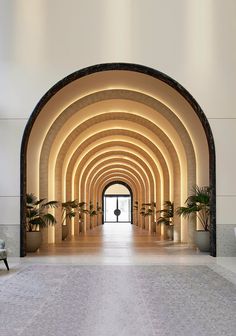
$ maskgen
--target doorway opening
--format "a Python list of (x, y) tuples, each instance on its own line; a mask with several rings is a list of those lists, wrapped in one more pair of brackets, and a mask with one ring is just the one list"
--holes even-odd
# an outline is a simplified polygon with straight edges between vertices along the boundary
[(128, 188), (124, 184), (118, 183), (112, 183), (111, 185), (105, 188), (103, 199), (103, 208), (104, 218), (103, 223), (131, 223), (131, 216), (132, 212), (131, 201), (131, 194)]
[(102, 223), (133, 223), (133, 194), (132, 190), (128, 184), (122, 181), (112, 181), (106, 185), (103, 191), (102, 196), (103, 201), (102, 206), (103, 214)]
[(105, 195), (104, 198), (104, 223), (109, 222), (116, 223), (127, 222), (131, 222), (131, 197), (127, 195)]

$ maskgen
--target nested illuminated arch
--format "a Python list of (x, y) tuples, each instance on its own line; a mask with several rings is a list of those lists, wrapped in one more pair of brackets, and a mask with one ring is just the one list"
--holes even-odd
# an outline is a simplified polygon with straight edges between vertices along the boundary
[[(108, 147), (111, 140), (114, 146), (121, 145), (132, 148), (139, 152), (144, 153), (144, 150), (146, 156), (148, 155), (155, 159), (156, 163), (159, 162), (157, 167), (161, 173), (162, 177), (165, 181), (167, 191), (169, 187), (169, 176), (170, 172), (164, 158), (158, 150), (154, 146), (150, 147), (151, 142), (143, 137), (134, 132), (132, 134), (125, 132), (125, 136), (123, 130), (114, 130), (106, 132), (106, 136), (102, 138), (103, 132), (100, 132), (91, 138), (92, 142), (88, 146), (86, 141), (83, 145), (86, 144), (86, 150), (82, 150), (81, 146), (78, 147), (71, 158), (66, 170), (62, 176), (62, 180), (66, 178), (66, 193), (69, 198), (71, 194), (71, 186), (72, 172), (76, 164), (79, 164), (77, 169), (81, 169), (89, 156), (89, 151), (96, 151), (96, 147), (102, 149)], [(112, 140), (112, 138), (111, 133), (113, 133), (113, 137), (116, 136), (116, 140)], [(96, 140), (98, 136), (99, 140)], [(139, 140), (142, 139), (143, 141)]]
[(121, 180), (127, 183), (131, 186), (133, 193), (133, 195), (134, 199), (138, 199), (139, 194), (138, 191), (139, 190), (137, 186), (138, 184), (132, 176), (131, 178), (129, 172), (125, 171), (125, 173), (120, 172), (122, 171), (118, 171), (115, 173), (112, 172), (110, 171), (105, 172), (107, 173), (106, 176), (102, 176), (98, 182), (97, 180), (96, 189), (98, 192), (97, 196), (101, 203), (102, 199), (102, 192), (104, 188), (105, 185), (109, 182), (115, 180)]
[[(24, 225), (24, 197), (26, 189), (26, 153), (32, 156), (30, 162), (35, 162), (35, 168), (31, 169), (32, 177), (39, 181), (39, 174), (36, 163), (39, 162), (39, 154), (43, 145), (44, 148), (53, 141), (43, 144), (43, 140), (47, 137), (51, 125), (56, 126), (52, 124), (60, 114), (66, 122), (68, 114), (62, 113), (68, 106), (72, 106), (73, 102), (78, 101), (83, 105), (86, 96), (92, 101), (94, 99), (93, 94), (99, 99), (99, 94), (109, 87), (114, 88), (122, 88), (124, 92), (122, 98), (126, 95), (125, 99), (132, 100), (128, 95), (142, 94), (148, 96), (143, 105), (149, 106), (152, 100), (156, 103), (163, 103), (164, 107), (169, 108), (169, 112), (162, 110), (160, 105), (158, 108), (161, 113), (167, 120), (175, 115), (179, 118), (172, 124), (182, 123), (185, 130), (185, 134), (189, 134), (189, 138), (180, 137), (183, 145), (189, 141), (189, 147), (184, 146), (187, 159), (193, 163), (196, 157), (196, 170), (197, 182), (205, 180), (201, 175), (208, 166), (203, 164), (203, 158), (209, 156), (209, 178), (209, 182), (213, 189), (211, 213), (212, 230), (211, 231), (211, 254), (215, 255), (216, 242), (215, 209), (215, 151), (213, 138), (209, 124), (204, 114), (199, 106), (189, 93), (185, 89), (172, 79), (165, 75), (155, 70), (139, 65), (119, 63), (113, 64), (106, 64), (90, 67), (74, 73), (58, 83), (43, 97), (35, 109), (26, 127), (22, 143), (21, 154), (21, 193), (22, 197), (21, 206), (21, 255), (25, 254)], [(30, 138), (30, 134), (37, 128), (37, 125), (44, 125), (38, 138)], [(47, 168), (46, 163), (55, 167), (55, 162), (51, 160), (42, 160), (41, 172), (44, 173)], [(189, 164), (187, 167), (186, 177), (194, 173)], [(108, 93), (111, 101), (117, 93), (115, 89)], [(201, 145), (202, 138), (207, 140), (207, 145)], [(180, 189), (186, 193), (190, 185)], [(180, 126), (176, 127), (177, 133), (182, 134)], [(173, 145), (170, 140), (170, 145), (175, 146), (177, 139), (173, 140)], [(171, 155), (173, 166), (175, 166), (174, 157)], [(151, 121), (147, 119), (144, 124), (146, 125)], [(35, 145), (37, 150), (31, 150)], [(42, 190), (42, 192), (48, 193), (48, 190)], [(96, 80), (100, 76), (103, 80)], [(163, 142), (168, 144), (168, 139)], [(206, 155), (200, 155), (205, 151)], [(44, 175), (40, 173), (40, 179)], [(44, 183), (43, 188), (48, 187)], [(178, 188), (175, 185), (175, 192)], [(176, 149), (181, 150), (181, 146)], [(50, 153), (51, 148), (47, 148)], [(192, 179), (188, 179), (189, 184)], [(30, 180), (34, 184), (34, 180)]]
[[(141, 163), (135, 162), (135, 160), (129, 157), (123, 158), (121, 160), (120, 156), (115, 154), (116, 155), (111, 155), (107, 157), (105, 155), (101, 155), (98, 162), (97, 158), (96, 160), (95, 158), (91, 163), (86, 169), (83, 177), (85, 181), (87, 177), (91, 172), (92, 171), (96, 172), (96, 169), (98, 169), (107, 165), (111, 165), (115, 163), (116, 167), (124, 167), (134, 170), (132, 171), (138, 173), (141, 178), (144, 182), (145, 186), (147, 186), (146, 193), (146, 200), (150, 202), (150, 198), (154, 196), (154, 192), (151, 174), (148, 170), (148, 167), (143, 163)], [(80, 186), (81, 190), (82, 196), (85, 192), (85, 188), (82, 182)]]
[[(154, 188), (153, 190), (149, 187), (153, 185), (153, 181), (150, 181), (149, 184), (147, 179), (146, 182), (144, 181), (145, 184), (141, 190), (143, 190), (144, 193), (146, 189), (146, 197), (148, 197), (147, 201), (149, 200), (150, 202), (150, 198), (156, 200), (156, 196), (157, 192), (159, 196), (160, 195), (160, 191), (159, 193), (156, 187), (156, 193)], [(106, 166), (106, 162), (110, 161), (110, 162), (113, 166), (114, 168), (114, 164), (116, 161), (112, 159), (110, 160), (108, 155), (106, 158), (106, 161), (102, 161), (101, 163), (101, 167), (102, 167)], [(93, 187), (94, 185), (94, 191), (96, 194), (97, 189), (96, 188), (97, 180), (98, 182), (101, 177), (100, 175), (94, 182)], [(117, 160), (117, 165), (115, 165), (116, 170), (121, 164), (122, 164), (122, 160)], [(85, 194), (89, 196), (89, 187), (85, 190)], [(128, 167), (126, 163), (123, 167), (127, 170)], [(134, 165), (133, 169), (135, 173), (135, 170), (137, 173), (137, 170)], [(93, 171), (89, 174), (92, 176), (94, 176), (94, 172)], [(148, 179), (150, 179), (153, 177), (149, 175)], [(143, 173), (139, 171), (141, 174)], [(82, 190), (84, 189), (82, 188), (81, 188)], [(108, 167), (110, 167), (109, 165)], [(119, 166), (118, 165), (119, 163)], [(131, 167), (132, 169), (132, 166)], [(145, 177), (144, 178), (145, 180)], [(99, 192), (98, 193), (99, 195)]]
[(94, 188), (97, 193), (97, 197), (101, 199), (101, 184), (106, 182), (106, 179), (117, 176), (123, 176), (124, 179), (126, 175), (128, 177), (127, 178), (137, 191), (133, 193), (135, 194), (139, 194), (141, 189), (142, 191), (142, 199), (145, 200), (146, 196), (146, 191), (147, 185), (146, 187), (145, 183), (139, 173), (139, 172), (135, 171), (132, 167), (128, 167), (124, 166), (121, 164), (117, 165), (110, 163), (111, 164), (106, 164), (101, 175), (97, 177), (94, 183)]
[[(58, 181), (59, 180), (56, 176), (56, 181)], [(60, 197), (61, 195), (59, 192), (58, 196)], [(54, 171), (54, 169), (51, 169), (51, 171)], [(177, 180), (177, 179), (176, 178), (176, 180)]]
[(126, 170), (123, 168), (112, 168), (112, 166), (108, 166), (103, 174), (97, 178), (97, 179), (94, 185), (94, 189), (96, 192), (96, 194), (94, 193), (101, 204), (102, 198), (102, 191), (105, 183), (106, 184), (109, 179), (115, 179), (121, 178), (127, 182), (129, 182), (129, 184), (132, 188), (134, 197), (136, 199), (142, 199), (143, 195), (140, 194), (140, 190), (146, 191), (145, 190), (145, 185), (141, 183), (140, 183), (139, 179), (135, 176), (131, 170)]
[[(144, 174), (148, 177), (152, 184), (155, 189), (156, 189), (156, 176), (149, 162), (144, 159), (141, 155), (137, 155), (136, 153), (132, 151), (128, 151), (124, 148), (116, 147), (111, 147), (113, 148), (109, 148), (102, 151), (98, 151), (95, 155), (91, 156), (91, 160), (87, 162), (89, 163), (88, 164), (84, 166), (85, 170), (81, 172), (79, 182), (80, 184), (86, 171), (87, 171), (86, 168), (90, 169), (91, 166), (91, 168), (96, 167), (96, 164), (93, 164), (97, 161), (102, 160), (112, 157), (116, 158), (114, 157), (116, 156), (119, 160), (119, 162), (123, 162), (129, 160), (129, 164), (135, 167), (139, 167), (143, 169)], [(91, 170), (87, 173), (89, 174), (87, 178), (88, 179), (89, 179), (89, 175), (91, 176), (92, 175)], [(77, 177), (77, 174), (74, 176)], [(87, 184), (87, 179), (86, 181)]]
[[(126, 132), (131, 135), (136, 139), (137, 137), (137, 127), (139, 127), (142, 134), (142, 136), (139, 135), (139, 138), (146, 142), (148, 146), (152, 145), (158, 156), (162, 157), (166, 161), (168, 165), (168, 170), (172, 166), (171, 162), (177, 162), (175, 166), (179, 169), (176, 165), (180, 165), (180, 160), (182, 163), (186, 162), (186, 158), (181, 157), (181, 160), (178, 159), (178, 155), (173, 145), (166, 139), (167, 145), (168, 145), (168, 149), (171, 153), (172, 160), (170, 159), (170, 155), (167, 150), (163, 147), (162, 142), (158, 141), (159, 139), (152, 133), (143, 127), (136, 124), (132, 124), (127, 120), (125, 123)], [(75, 152), (78, 151), (82, 152), (81, 142), (84, 147), (86, 142), (87, 146), (92, 140), (91, 138), (101, 137), (107, 131), (114, 132), (115, 135), (117, 131), (117, 120), (116, 122), (116, 128), (111, 129), (111, 125), (108, 124), (107, 128), (102, 131), (94, 129), (92, 132), (93, 136), (86, 137), (85, 142), (82, 134), (74, 141), (73, 148), (74, 148), (72, 154), (68, 154), (68, 149), (67, 147), (68, 143), (62, 146), (60, 152), (58, 153), (57, 160), (58, 164), (56, 166), (56, 180), (61, 180), (61, 160), (67, 156), (69, 161), (72, 155), (76, 155)], [(100, 127), (105, 127), (107, 122), (101, 123), (100, 122)], [(160, 154), (160, 149), (155, 144), (159, 143), (159, 146), (162, 146), (161, 155)], [(54, 166), (51, 166), (51, 169), (49, 169), (53, 174), (54, 170)], [(51, 151), (55, 156), (56, 149)], [(88, 129), (85, 133), (86, 134), (92, 130)], [(71, 136), (73, 139), (76, 135)], [(67, 153), (65, 153), (66, 147), (67, 149)], [(53, 176), (50, 178), (53, 179)], [(121, 128), (124, 129), (124, 127)]]
[(82, 170), (77, 169), (75, 175), (75, 184), (79, 183), (80, 184), (83, 177), (83, 175), (87, 167), (92, 167), (95, 162), (104, 158), (106, 158), (112, 155), (114, 156), (115, 154), (119, 156), (121, 162), (123, 159), (123, 157), (132, 159), (133, 165), (137, 165), (138, 164), (142, 166), (145, 166), (145, 171), (147, 170), (149, 176), (151, 176), (155, 188), (156, 182), (154, 181), (155, 180), (157, 175), (158, 180), (160, 180), (160, 176), (155, 174), (154, 170), (151, 165), (149, 161), (137, 152), (125, 147), (115, 146), (108, 146), (102, 150), (98, 147), (98, 151), (97, 152), (90, 155), (90, 159), (85, 161), (87, 162), (83, 165), (84, 169)]
[[(153, 151), (147, 146), (143, 143), (136, 139), (136, 144), (134, 138), (129, 137), (125, 136), (116, 136), (116, 141), (110, 137), (103, 137), (102, 139), (95, 141), (83, 151), (81, 151), (81, 146), (78, 147), (73, 155), (76, 157), (76, 161), (71, 159), (66, 170), (66, 174), (71, 176), (71, 168), (79, 164), (83, 166), (82, 158), (85, 163), (87, 158), (94, 153), (94, 151), (102, 150), (102, 149), (110, 147), (116, 147), (120, 146), (128, 151), (134, 152), (135, 151), (137, 155), (141, 154), (148, 161), (149, 161), (153, 168), (157, 172), (162, 172), (163, 177), (163, 169), (159, 161), (159, 159)], [(165, 171), (170, 174), (169, 170), (166, 165), (164, 165)], [(164, 175), (167, 180), (169, 179), (168, 175)], [(97, 134), (101, 136), (101, 133)], [(153, 159), (155, 156), (155, 160)]]
[[(123, 162), (118, 159), (120, 158), (115, 158), (107, 157), (105, 156), (106, 159), (96, 163), (96, 165), (91, 164), (92, 170), (92, 174), (93, 176), (93, 171), (96, 172), (100, 169), (120, 169), (120, 168), (130, 172), (139, 180), (142, 186), (143, 198), (143, 202), (148, 202), (153, 194), (155, 190), (150, 190), (150, 183), (148, 177), (145, 173), (145, 169), (141, 169), (140, 165), (139, 167), (138, 167), (134, 165), (129, 165), (130, 161), (128, 159), (124, 159)], [(84, 200), (89, 203), (89, 199), (90, 195), (89, 194), (84, 192), (84, 194), (88, 197)], [(75, 198), (78, 198), (78, 196), (75, 192)], [(96, 182), (95, 185), (95, 192), (97, 191), (96, 186)], [(83, 193), (84, 188), (81, 188)], [(99, 195), (99, 190), (98, 193)]]
[(97, 182), (96, 188), (98, 191), (98, 197), (100, 200), (100, 204), (102, 200), (102, 193), (104, 189), (104, 188), (109, 182), (117, 180), (123, 181), (130, 185), (130, 186), (132, 190), (134, 199), (136, 199), (138, 196), (138, 191), (135, 183), (134, 180), (129, 177), (128, 174), (124, 174), (120, 173), (114, 174), (110, 173), (105, 177), (101, 178), (101, 180)]
[[(156, 199), (160, 201), (158, 202), (161, 206), (161, 201), (160, 203), (161, 198), (159, 194), (156, 198), (158, 198)], [(92, 198), (89, 195), (89, 190), (88, 190), (84, 193), (88, 195), (88, 199)], [(82, 168), (85, 162), (87, 162), (88, 158), (85, 158), (84, 163), (82, 163), (81, 166)], [(78, 181), (74, 182), (76, 183), (71, 183), (76, 185), (74, 186), (77, 186), (78, 185)], [(71, 197), (74, 198), (78, 198), (78, 196), (79, 195), (75, 194), (75, 197)], [(105, 142), (104, 146), (105, 148), (107, 147), (107, 143)], [(97, 148), (95, 145), (95, 149), (96, 147), (98, 151), (100, 147), (98, 146)], [(90, 151), (88, 154), (89, 158), (90, 156)], [(70, 196), (69, 196), (70, 194), (68, 194), (67, 197), (70, 198)], [(166, 196), (166, 199), (168, 199), (170, 198)], [(159, 189), (159, 187), (157, 191), (158, 193)], [(71, 185), (71, 184), (70, 182), (69, 185)], [(167, 195), (167, 193), (164, 194)], [(159, 184), (160, 186), (160, 181)], [(96, 195), (96, 190), (95, 193)], [(116, 142), (115, 144), (117, 144)], [(150, 161), (150, 158), (149, 159)], [(70, 175), (71, 177), (71, 174)]]
[[(105, 172), (98, 177), (100, 178), (96, 180), (96, 185), (94, 185), (93, 192), (94, 197), (90, 197), (90, 201), (91, 199), (94, 205), (98, 202), (99, 205), (103, 204), (102, 203), (102, 192), (106, 184), (112, 181), (118, 181), (116, 180), (122, 181), (130, 185), (133, 192), (133, 196), (136, 201), (137, 199), (140, 203), (142, 203), (142, 199), (138, 196), (138, 190), (140, 190), (139, 186), (141, 186), (141, 190), (144, 190), (145, 186), (141, 184), (139, 180), (132, 172), (127, 170), (128, 169), (120, 168), (115, 167), (115, 173), (113, 168), (110, 166), (104, 168)], [(76, 217), (75, 221), (75, 225), (78, 224), (78, 220)], [(102, 217), (100, 216), (101, 221), (100, 224), (102, 224)], [(85, 220), (86, 222), (86, 217)]]
[[(177, 180), (176, 175), (175, 177), (176, 186), (175, 190), (178, 190), (177, 186), (178, 178)], [(175, 197), (174, 199), (177, 205), (178, 203), (179, 205), (178, 199)], [(57, 176), (56, 179), (56, 181), (59, 181), (60, 180)], [(178, 196), (181, 194), (178, 192), (177, 195)], [(58, 193), (59, 197), (61, 196), (60, 192), (59, 195)], [(54, 169), (51, 169), (51, 171), (54, 171)], [(73, 183), (76, 185), (77, 185), (77, 183)], [(61, 164), (60, 165), (61, 167)], [(60, 186), (60, 183), (59, 184)], [(179, 184), (180, 186), (180, 183)], [(73, 187), (73, 184), (72, 185)]]
[(147, 181), (141, 172), (135, 169), (135, 167), (129, 166), (126, 165), (119, 161), (116, 162), (112, 159), (109, 160), (107, 160), (105, 164), (101, 163), (98, 165), (93, 177), (94, 179), (94, 185), (93, 183), (96, 192), (98, 192), (97, 184), (100, 179), (102, 179), (105, 174), (110, 174), (108, 173), (115, 174), (117, 173), (122, 174), (120, 173), (126, 174), (131, 177), (135, 180), (135, 183), (138, 189), (139, 186), (139, 190), (142, 190), (142, 196), (144, 200), (147, 200)]
[[(171, 112), (169, 111), (165, 111), (166, 107), (158, 101), (159, 105), (159, 109), (161, 109), (163, 114), (165, 112), (165, 116), (170, 122), (173, 118), (175, 126), (178, 122), (178, 130), (184, 145), (186, 148), (186, 152), (188, 152), (188, 156), (190, 157), (191, 153), (189, 153), (189, 147), (191, 150), (191, 143), (187, 148), (186, 144), (188, 143), (188, 136), (186, 136), (186, 130), (183, 126), (178, 118), (172, 113), (171, 119), (170, 116), (167, 112)], [(132, 97), (131, 92), (132, 91), (128, 92), (125, 91), (126, 95), (125, 99), (133, 99), (134, 101), (138, 101), (137, 97)], [(153, 98), (145, 96), (146, 100), (145, 103), (146, 103), (148, 107), (150, 105), (153, 109), (153, 107), (149, 100), (153, 100)], [(194, 165), (194, 156), (193, 154), (190, 161), (189, 159), (190, 165), (189, 170), (192, 171), (191, 164), (192, 162)], [(109, 95), (105, 96), (107, 100), (108, 99), (114, 98), (109, 91)], [(113, 90), (112, 92), (113, 96), (115, 94), (120, 94), (120, 91), (116, 90)], [(53, 127), (54, 133), (57, 129), (54, 124)], [(140, 95), (144, 95), (136, 92), (135, 92), (135, 94)], [(103, 90), (102, 92), (98, 93), (101, 95), (101, 93), (105, 94)], [(121, 94), (124, 95), (124, 89)], [(45, 147), (47, 148), (50, 146), (46, 145)], [(100, 114), (98, 118), (101, 118)], [(58, 136), (60, 139), (60, 134)], [(139, 100), (143, 102), (141, 99)], [(81, 115), (80, 114), (80, 117), (81, 119)], [(104, 96), (103, 99), (105, 99)], [(92, 118), (95, 119), (97, 118)], [(50, 137), (51, 139), (51, 134)], [(80, 113), (81, 114), (81, 110)]]
[[(149, 195), (150, 191), (147, 187), (148, 183), (148, 178), (144, 175), (144, 171), (140, 169), (136, 169), (136, 168), (123, 163), (118, 159), (115, 161), (112, 159), (106, 158), (106, 161), (101, 160), (103, 161), (97, 163), (95, 167), (91, 165), (93, 169), (94, 173), (94, 175), (92, 171), (92, 176), (93, 176), (100, 171), (104, 170), (107, 171), (112, 170), (117, 172), (121, 170), (128, 172), (134, 176), (141, 186), (141, 189), (146, 197), (142, 201), (147, 201), (148, 200), (150, 196)], [(93, 192), (94, 194), (98, 193), (96, 186), (97, 180), (102, 177), (99, 173), (93, 187)], [(80, 199), (87, 202), (89, 202), (91, 197), (89, 193), (88, 191), (86, 199)], [(79, 197), (78, 193), (74, 193), (74, 198), (79, 198)]]
[(136, 198), (138, 194), (138, 190), (144, 190), (144, 186), (141, 183), (139, 179), (135, 176), (133, 172), (130, 171), (125, 168), (119, 168), (113, 164), (113, 168), (112, 166), (104, 167), (98, 170), (96, 174), (95, 173), (89, 184), (89, 193), (90, 195), (93, 189), (94, 191), (94, 197), (98, 199), (98, 201), (101, 201), (100, 195), (98, 191), (100, 189), (99, 188), (98, 184), (101, 179), (103, 181), (111, 177), (120, 176), (124, 177), (125, 179), (126, 175), (133, 187), (134, 193), (134, 198)]
[[(117, 162), (120, 164), (114, 164), (114, 160), (112, 158), (112, 160), (100, 163), (96, 172), (102, 171), (104, 172), (108, 175), (109, 172), (117, 172), (113, 174), (119, 175), (118, 174), (118, 172), (121, 176), (120, 171), (122, 170), (126, 172), (127, 178), (128, 178), (130, 174), (136, 181), (134, 182), (136, 182), (135, 186), (141, 186), (141, 189), (138, 189), (143, 191), (146, 196), (143, 200), (147, 199), (148, 195), (148, 190), (146, 190), (146, 186), (144, 177), (142, 176), (142, 172), (136, 170), (135, 168), (124, 165), (119, 161)], [(101, 197), (101, 191), (99, 188), (99, 184), (102, 178), (103, 178), (103, 183), (104, 179), (106, 181), (107, 176), (103, 177), (103, 175), (99, 173), (93, 185), (93, 192), (92, 194), (88, 191), (86, 195), (87, 195), (86, 199), (82, 199), (88, 203), (92, 198), (95, 205), (97, 201), (98, 201), (100, 205), (102, 200)], [(94, 198), (90, 195), (97, 195), (97, 199), (96, 197)], [(78, 196), (76, 193), (74, 198), (78, 198)], [(86, 223), (86, 218), (85, 220), (85, 225)], [(134, 194), (136, 194), (135, 191)], [(130, 182), (132, 185), (131, 181)]]

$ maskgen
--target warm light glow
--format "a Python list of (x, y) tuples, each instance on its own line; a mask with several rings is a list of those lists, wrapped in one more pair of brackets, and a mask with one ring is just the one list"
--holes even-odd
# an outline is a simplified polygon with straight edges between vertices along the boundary
[[(161, 207), (165, 200), (173, 200), (176, 205), (181, 205), (187, 197), (191, 185), (198, 183), (208, 184), (208, 148), (205, 134), (202, 126), (188, 102), (176, 91), (166, 84), (152, 77), (139, 73), (128, 71), (108, 71), (103, 73), (96, 73), (73, 82), (61, 90), (44, 106), (33, 127), (28, 146), (27, 158), (28, 168), (28, 178), (27, 182), (29, 191), (39, 191), (50, 199), (58, 199), (65, 201), (68, 197), (72, 199), (78, 197), (87, 201), (92, 197), (94, 201), (101, 197), (102, 189), (108, 181), (114, 180), (116, 176), (127, 182), (140, 200), (150, 201), (155, 199)], [(57, 227), (48, 229), (48, 241), (52, 242), (58, 239)], [(189, 238), (184, 224), (182, 224), (176, 236), (181, 236), (184, 241)], [(119, 93), (117, 99), (112, 96), (114, 92), (109, 89), (118, 89)], [(119, 88), (123, 91), (127, 98), (122, 98)], [(72, 235), (76, 229), (73, 222), (72, 227)], [(122, 4), (116, 7), (122, 8)]]

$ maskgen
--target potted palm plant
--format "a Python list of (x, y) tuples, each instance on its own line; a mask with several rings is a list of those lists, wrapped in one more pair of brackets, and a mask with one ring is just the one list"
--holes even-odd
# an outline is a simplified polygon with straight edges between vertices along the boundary
[(61, 211), (62, 215), (61, 215), (62, 233), (62, 240), (65, 240), (68, 236), (69, 232), (69, 228), (67, 220), (71, 221), (71, 219), (75, 217), (77, 208), (79, 204), (78, 204), (77, 200), (72, 200), (74, 201), (68, 201), (61, 203)]
[(84, 221), (84, 214), (88, 213), (87, 212), (86, 208), (85, 210), (86, 202), (83, 201), (83, 202), (78, 203), (78, 208), (77, 208), (79, 223), (79, 233), (82, 233), (84, 229), (84, 225), (83, 227)]
[(26, 222), (25, 224), (26, 232), (27, 252), (35, 252), (40, 247), (42, 240), (42, 234), (41, 229), (49, 226), (50, 225), (56, 225), (56, 219), (53, 214), (48, 213), (48, 209), (58, 207), (59, 203), (56, 201), (46, 201), (46, 199), (39, 199), (32, 193), (29, 194), (26, 194), (26, 206), (25, 204), (26, 212)]
[(152, 203), (142, 203), (142, 206), (140, 210), (140, 213), (143, 217), (143, 219), (142, 228), (146, 229), (145, 228), (145, 218), (151, 216), (154, 212)]
[(98, 202), (97, 201), (96, 209), (97, 221), (97, 225), (98, 227), (99, 223), (98, 215), (104, 213), (102, 211), (102, 207), (100, 206)]
[(89, 205), (88, 209), (83, 209), (83, 213), (86, 213), (84, 214), (89, 215), (89, 228), (92, 229), (93, 227), (92, 219), (97, 215), (97, 211), (96, 211), (92, 202), (91, 200), (89, 203)]
[(164, 209), (159, 210), (156, 212), (161, 214), (161, 215), (157, 220), (157, 224), (164, 224), (167, 228), (167, 236), (169, 240), (173, 240), (173, 225), (174, 207), (174, 203), (170, 201), (165, 201), (164, 204)]
[(199, 249), (204, 252), (208, 252), (210, 249), (210, 210), (211, 188), (208, 186), (199, 187), (199, 186), (195, 185), (192, 190), (192, 195), (189, 196), (185, 202), (186, 206), (178, 207), (176, 210), (176, 214), (183, 217), (190, 218), (192, 215), (197, 217), (202, 228), (201, 230), (196, 230), (195, 235), (195, 242)]
[(137, 227), (138, 225), (138, 213), (139, 205), (138, 201), (134, 201), (133, 209), (135, 216), (135, 223), (134, 223)]

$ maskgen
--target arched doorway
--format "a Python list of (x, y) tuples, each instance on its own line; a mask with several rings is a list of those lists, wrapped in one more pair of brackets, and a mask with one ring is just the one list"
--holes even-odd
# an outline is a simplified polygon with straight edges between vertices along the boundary
[(102, 223), (129, 223), (133, 224), (133, 195), (132, 190), (129, 185), (123, 182), (116, 181), (110, 183), (104, 188), (103, 192), (103, 196), (102, 200), (103, 200), (102, 206), (103, 212), (103, 218)]
[[(37, 105), (30, 118), (23, 136), (21, 152), (21, 256), (25, 256), (24, 207), (24, 198), (26, 191), (33, 192), (45, 198), (62, 200), (74, 198), (87, 201), (92, 200), (94, 204), (102, 201), (102, 192), (107, 184), (118, 179), (130, 185), (134, 191), (134, 198), (139, 204), (154, 201), (160, 209), (165, 200), (171, 200), (177, 206), (183, 203), (194, 184), (209, 184), (213, 190), (211, 213), (211, 255), (216, 256), (215, 159), (215, 153), (213, 137), (209, 124), (201, 108), (190, 94), (178, 83), (159, 71), (135, 64), (110, 63), (90, 67), (76, 72), (63, 79), (47, 92)], [(193, 228), (187, 229), (185, 223), (176, 217), (174, 237), (176, 241), (185, 241), (192, 238)], [(61, 237), (60, 227), (55, 230), (47, 230), (44, 239), (49, 242), (58, 241)], [(76, 233), (77, 222), (71, 229), (71, 234)], [(150, 229), (150, 220), (145, 228)]]

